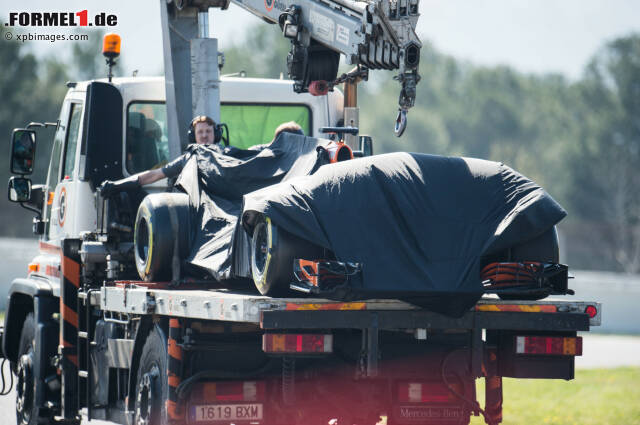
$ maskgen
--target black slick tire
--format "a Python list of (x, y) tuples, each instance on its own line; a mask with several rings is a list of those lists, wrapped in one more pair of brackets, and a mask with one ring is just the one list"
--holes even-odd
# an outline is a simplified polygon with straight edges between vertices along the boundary
[[(188, 195), (181, 193), (159, 193), (146, 196), (138, 208), (135, 225), (134, 240), (135, 263), (140, 278), (145, 281), (167, 281), (173, 278), (172, 272), (175, 267), (179, 267), (180, 260), (184, 259), (190, 247), (191, 221)], [(177, 257), (173, 256), (177, 250)]]
[(276, 297), (292, 295), (289, 285), (295, 280), (293, 273), (293, 262), (294, 258), (313, 259), (320, 259), (323, 255), (323, 249), (276, 226), (269, 217), (263, 215), (258, 220), (255, 226), (251, 240), (251, 273), (255, 286), (262, 295)]

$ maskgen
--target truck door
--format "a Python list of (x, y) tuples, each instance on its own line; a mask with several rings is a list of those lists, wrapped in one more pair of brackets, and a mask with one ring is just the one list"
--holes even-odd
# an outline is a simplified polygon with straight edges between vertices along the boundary
[(78, 176), (76, 166), (77, 153), (83, 110), (83, 103), (75, 101), (68, 101), (62, 111), (64, 116), (55, 136), (48, 179), (48, 188), (55, 188), (48, 215), (49, 221), (49, 240), (57, 240), (72, 233), (76, 219), (71, 212), (74, 202), (78, 197), (73, 182), (77, 181)]
[[(44, 238), (46, 240), (54, 239), (59, 231), (57, 224), (52, 227), (52, 212), (54, 205), (53, 201), (55, 197), (56, 189), (60, 180), (60, 170), (61, 158), (63, 150), (66, 131), (69, 119), (69, 110), (70, 102), (66, 99), (62, 106), (59, 119), (59, 124), (56, 130), (54, 137), (46, 183), (47, 188), (46, 201), (44, 207), (45, 224), (46, 223)], [(56, 208), (56, 213), (58, 212), (58, 208)]]

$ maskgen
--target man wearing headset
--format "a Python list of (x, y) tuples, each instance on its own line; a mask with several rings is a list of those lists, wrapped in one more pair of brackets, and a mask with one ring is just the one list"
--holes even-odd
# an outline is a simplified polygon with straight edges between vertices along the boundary
[[(114, 182), (107, 180), (100, 185), (99, 189), (103, 197), (108, 197), (121, 191), (133, 190), (155, 182), (163, 178), (172, 178), (177, 176), (181, 172), (189, 158), (190, 153), (185, 153), (172, 161), (163, 167), (158, 169), (148, 170), (132, 176)], [(219, 142), (222, 136), (221, 131), (217, 129), (214, 121), (208, 116), (201, 115), (193, 119), (190, 126), (190, 142), (203, 145), (210, 145)], [(295, 134), (304, 135), (302, 128), (295, 121), (291, 121), (282, 124), (275, 129), (273, 141), (281, 133), (286, 132)], [(267, 144), (252, 146), (248, 150), (259, 150), (268, 146), (271, 142)]]
[[(164, 178), (172, 178), (180, 174), (189, 157), (189, 153), (185, 153), (161, 168), (149, 170), (136, 174), (127, 178), (116, 181), (105, 180), (99, 187), (102, 196), (107, 197), (119, 192), (137, 189), (142, 186), (148, 185)], [(201, 115), (194, 118), (190, 125), (190, 141), (203, 145), (210, 145), (218, 142), (216, 135), (216, 126), (214, 121), (208, 116)]]

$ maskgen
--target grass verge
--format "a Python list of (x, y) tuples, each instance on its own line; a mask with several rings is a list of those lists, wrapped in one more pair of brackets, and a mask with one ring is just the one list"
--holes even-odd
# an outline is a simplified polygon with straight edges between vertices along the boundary
[[(571, 381), (545, 380), (503, 379), (503, 425), (549, 424), (554, 425), (640, 425), (640, 368), (624, 367), (612, 369), (577, 370), (575, 379)], [(478, 380), (478, 399), (483, 406), (484, 385), (482, 380)], [(484, 424), (483, 417), (472, 417), (471, 425)]]

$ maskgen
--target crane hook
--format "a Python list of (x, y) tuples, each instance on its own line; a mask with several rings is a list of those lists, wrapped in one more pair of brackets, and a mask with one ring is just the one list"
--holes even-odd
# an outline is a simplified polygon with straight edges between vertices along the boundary
[(407, 110), (405, 109), (399, 109), (399, 111), (395, 122), (394, 133), (396, 137), (401, 137), (403, 134), (406, 128), (407, 124)]

